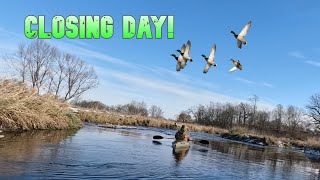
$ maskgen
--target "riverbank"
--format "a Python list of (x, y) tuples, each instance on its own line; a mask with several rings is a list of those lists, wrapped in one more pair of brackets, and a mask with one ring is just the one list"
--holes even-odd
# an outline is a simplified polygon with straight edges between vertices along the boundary
[(82, 123), (78, 117), (73, 113), (69, 109), (70, 105), (59, 100), (56, 97), (48, 95), (38, 95), (33, 89), (27, 88), (24, 84), (17, 82), (13, 80), (5, 80), (1, 79), (0, 82), (0, 129), (4, 131), (15, 131), (38, 130), (46, 130), (76, 129), (81, 127)]
[[(256, 132), (249, 130), (245, 128), (236, 128), (228, 130), (211, 126), (204, 126), (196, 124), (188, 123), (183, 123), (186, 125), (189, 131), (206, 133), (219, 135), (223, 138), (241, 142), (263, 146), (275, 146), (283, 148), (290, 148), (303, 151), (303, 152), (315, 155), (320, 155), (320, 139), (315, 137), (308, 137), (308, 139), (304, 141), (285, 137), (277, 137), (268, 135), (260, 134)], [(107, 125), (113, 129), (113, 125), (117, 126), (141, 126), (162, 128), (173, 129), (178, 129), (182, 123), (178, 123), (176, 121), (168, 120), (161, 118), (155, 118), (145, 117), (137, 115), (126, 115), (113, 112), (103, 111), (98, 111), (85, 109), (81, 109), (78, 113), (80, 119), (85, 122), (97, 123), (98, 124)]]

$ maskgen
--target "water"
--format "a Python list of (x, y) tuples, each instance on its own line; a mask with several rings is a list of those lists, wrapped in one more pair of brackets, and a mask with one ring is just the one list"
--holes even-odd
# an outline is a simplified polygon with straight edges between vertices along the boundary
[(127, 130), (119, 130), (107, 129), (92, 125), (87, 125), (77, 132), (73, 131), (34, 132), (19, 134), (11, 134), (0, 140), (0, 179), (37, 179), (41, 178), (54, 179), (103, 179), (107, 178), (122, 179), (140, 179), (144, 178), (159, 179), (182, 178), (207, 179), (297, 179), (319, 179), (320, 162), (310, 159), (300, 152), (285, 150), (278, 148), (265, 148), (236, 143), (212, 135), (197, 133), (191, 133), (193, 138), (211, 138), (210, 145), (203, 145), (195, 142), (188, 151), (174, 152), (171, 146), (172, 139), (163, 139), (156, 142), (151, 141), (154, 135), (161, 135), (171, 138), (175, 131), (152, 128), (142, 128)]

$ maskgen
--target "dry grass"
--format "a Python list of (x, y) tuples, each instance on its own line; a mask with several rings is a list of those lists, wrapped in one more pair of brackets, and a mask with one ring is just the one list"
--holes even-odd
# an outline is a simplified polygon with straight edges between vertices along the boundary
[[(139, 126), (154, 127), (161, 128), (176, 129), (179, 127), (179, 123), (176, 124), (176, 122), (160, 118), (153, 118), (136, 115), (125, 115), (117, 113), (111, 112), (106, 112), (87, 110), (82, 110), (79, 112), (79, 116), (82, 121), (98, 123), (103, 124), (124, 125), (131, 126)], [(196, 132), (202, 132), (216, 134), (220, 134), (228, 132), (228, 130), (218, 128), (210, 126), (204, 126), (193, 124), (183, 123), (187, 126), (188, 130)]]
[(39, 130), (48, 129), (60, 129), (77, 128), (81, 127), (81, 121), (75, 116), (71, 113), (69, 113), (69, 105), (58, 100), (54, 97), (48, 95), (40, 96), (34, 91), (28, 88), (24, 85), (13, 80), (0, 80), (0, 128), (10, 131), (23, 130), (30, 130), (35, 129)]

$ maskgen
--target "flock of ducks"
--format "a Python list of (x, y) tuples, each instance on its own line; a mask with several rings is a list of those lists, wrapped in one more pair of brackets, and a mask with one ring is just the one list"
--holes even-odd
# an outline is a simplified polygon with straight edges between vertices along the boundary
[[(193, 61), (191, 57), (190, 56), (191, 43), (188, 39), (188, 42), (182, 46), (181, 50), (176, 50), (181, 55), (177, 56), (175, 54), (171, 54), (171, 56), (172, 56), (177, 60), (176, 71), (179, 71), (185, 67), (188, 61), (192, 62)], [(233, 31), (230, 32), (233, 34), (237, 41), (237, 47), (241, 49), (242, 45), (246, 45), (247, 43), (245, 37), (247, 33), (251, 26), (251, 21), (249, 21), (242, 30), (239, 34), (237, 34)], [(211, 66), (212, 66), (216, 67), (217, 65), (214, 59), (216, 51), (216, 44), (213, 44), (209, 57), (205, 57), (207, 56), (203, 54), (201, 56), (204, 58), (207, 63), (203, 71), (203, 73), (207, 73), (209, 70)], [(232, 72), (238, 69), (242, 71), (242, 66), (239, 60), (236, 60), (232, 58), (229, 60), (231, 60), (234, 66), (228, 72)]]

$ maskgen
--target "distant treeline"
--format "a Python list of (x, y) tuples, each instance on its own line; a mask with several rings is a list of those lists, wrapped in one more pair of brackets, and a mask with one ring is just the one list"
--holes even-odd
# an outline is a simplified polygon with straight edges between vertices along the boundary
[(99, 101), (90, 101), (84, 100), (82, 101), (73, 101), (73, 104), (79, 107), (95, 109), (111, 111), (121, 113), (123, 114), (134, 115), (148, 116), (156, 118), (162, 118), (163, 116), (163, 112), (161, 108), (159, 106), (153, 105), (148, 109), (146, 103), (142, 101), (142, 102), (133, 101), (127, 104), (122, 105), (108, 106)]
[[(258, 104), (259, 98), (255, 95), (246, 102), (242, 102), (238, 104), (224, 103), (216, 103), (212, 102), (207, 105), (197, 105), (179, 113), (176, 119), (179, 122), (197, 123), (203, 125), (208, 125), (222, 128), (231, 129), (235, 127), (243, 127), (263, 133), (268, 134), (285, 136), (303, 139), (304, 135), (315, 135), (318, 131), (314, 127), (320, 123), (320, 95), (316, 94), (312, 96), (311, 95), (309, 104), (306, 106), (306, 110), (301, 108), (290, 105), (285, 107), (279, 103), (273, 110), (264, 110), (258, 109)], [(77, 106), (87, 108), (92, 108), (111, 111), (125, 114), (147, 116), (159, 118), (163, 116), (163, 112), (161, 108), (155, 105), (153, 105), (148, 109), (145, 102), (141, 102), (133, 101), (130, 103), (122, 105), (108, 106), (98, 101), (79, 101), (73, 103)]]
[(178, 116), (178, 120), (184, 122), (192, 121), (193, 122), (204, 125), (210, 125), (222, 128), (231, 129), (235, 127), (243, 127), (263, 133), (268, 134), (286, 136), (296, 138), (303, 138), (303, 135), (308, 134), (313, 134), (317, 133), (317, 126), (320, 121), (320, 94), (316, 94), (312, 96), (311, 95), (309, 104), (306, 106), (306, 110), (301, 108), (290, 105), (285, 107), (279, 103), (273, 110), (263, 110), (259, 109), (257, 104), (259, 100), (258, 96), (255, 95), (249, 99), (249, 102), (242, 102), (238, 104), (224, 103), (211, 103), (207, 105), (201, 105), (195, 106), (183, 112)]

